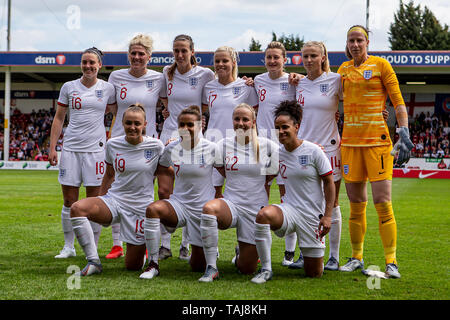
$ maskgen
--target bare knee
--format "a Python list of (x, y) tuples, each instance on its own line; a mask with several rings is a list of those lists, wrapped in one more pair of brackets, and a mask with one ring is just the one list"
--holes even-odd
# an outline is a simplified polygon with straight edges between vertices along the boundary
[(253, 274), (256, 272), (257, 264), (238, 264), (238, 268), (239, 272), (245, 275), (248, 275)]
[(73, 217), (87, 217), (88, 213), (88, 212), (83, 204), (83, 200), (81, 200), (74, 203), (70, 206), (70, 216)]
[(192, 245), (191, 246), (191, 256), (189, 261), (191, 268), (192, 272), (204, 272), (204, 271), (206, 267), (206, 262), (203, 250), (203, 248), (198, 246)]
[(158, 201), (150, 204), (146, 209), (146, 217), (149, 218), (160, 218), (161, 206), (161, 205)]
[(217, 216), (220, 211), (220, 204), (217, 202), (220, 200), (211, 200), (204, 205), (203, 210), (203, 214), (213, 215)]
[(263, 207), (258, 213), (256, 217), (256, 223), (261, 224), (269, 224), (271, 221), (271, 212), (267, 207)]
[(304, 266), (305, 274), (307, 277), (316, 278), (320, 278), (323, 274), (323, 258), (316, 258), (304, 257)]
[(125, 266), (126, 270), (131, 271), (137, 271), (142, 269), (143, 265), (143, 259), (139, 261), (137, 260), (132, 260), (134, 261), (126, 260), (125, 262)]

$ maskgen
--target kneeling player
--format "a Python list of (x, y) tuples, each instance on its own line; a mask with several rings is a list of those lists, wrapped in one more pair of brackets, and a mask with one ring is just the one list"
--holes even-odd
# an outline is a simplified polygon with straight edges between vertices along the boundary
[[(84, 199), (73, 204), (71, 208), (71, 220), (75, 234), (88, 260), (86, 267), (80, 273), (81, 277), (103, 272), (94, 239), (93, 233), (88, 220), (107, 226), (119, 222), (121, 226), (121, 240), (127, 243), (125, 265), (128, 270), (138, 270), (142, 268), (146, 249), (144, 241), (143, 226), (146, 208), (153, 201), (154, 193), (154, 187), (153, 182), (155, 175), (163, 175), (167, 169), (157, 165), (164, 148), (162, 142), (155, 138), (144, 136), (143, 132), (146, 125), (145, 111), (141, 105), (132, 105), (124, 113), (122, 122), (126, 135), (109, 139), (106, 146), (106, 170), (102, 183), (99, 197)], [(171, 190), (164, 191), (160, 189), (158, 193), (168, 195)]]
[(214, 199), (205, 204), (201, 218), (201, 233), (207, 266), (204, 274), (198, 281), (203, 282), (211, 282), (219, 277), (217, 264), (218, 229), (224, 230), (230, 228), (236, 228), (239, 247), (239, 253), (235, 259), (235, 263), (239, 271), (244, 274), (251, 274), (256, 271), (258, 259), (254, 236), (254, 223), (257, 212), (262, 207), (268, 205), (268, 195), (265, 189), (266, 181), (274, 178), (278, 171), (278, 145), (268, 139), (257, 136), (255, 110), (247, 104), (241, 103), (234, 109), (232, 117), (233, 125), (236, 135), (220, 140), (218, 144), (222, 166), (219, 172), (226, 178), (225, 189), (223, 198)]
[(267, 206), (260, 210), (256, 218), (255, 238), (256, 246), (262, 267), (259, 273), (251, 281), (255, 283), (264, 283), (272, 278), (271, 255), (271, 228), (280, 238), (295, 231), (299, 240), (299, 245), (304, 257), (304, 269), (307, 276), (312, 277), (321, 277), (323, 270), (323, 259), (325, 248), (323, 237), (329, 232), (331, 225), (331, 219), (335, 194), (335, 189), (330, 162), (320, 147), (315, 144), (297, 137), (302, 115), (301, 107), (295, 101), (286, 101), (281, 103), (275, 112), (275, 127), (279, 132), (279, 140), (282, 145), (279, 156), (280, 166), (280, 174), (285, 183), (286, 193), (282, 204)]
[[(159, 275), (159, 245), (161, 237), (160, 227), (161, 223), (172, 233), (177, 228), (186, 227), (188, 240), (192, 247), (192, 253), (189, 261), (193, 271), (203, 271), (206, 267), (200, 228), (200, 223), (203, 205), (208, 201), (214, 199), (215, 191), (212, 181), (212, 173), (213, 167), (216, 163), (217, 145), (201, 137), (201, 115), (199, 106), (192, 106), (182, 110), (178, 117), (178, 128), (180, 139), (169, 144), (165, 149), (159, 162), (162, 167), (173, 167), (175, 174), (175, 188), (169, 199), (156, 201), (148, 206), (144, 225), (145, 240), (149, 256), (149, 263), (144, 273), (139, 277), (145, 279), (151, 279)], [(170, 185), (173, 185), (173, 180), (167, 179)]]

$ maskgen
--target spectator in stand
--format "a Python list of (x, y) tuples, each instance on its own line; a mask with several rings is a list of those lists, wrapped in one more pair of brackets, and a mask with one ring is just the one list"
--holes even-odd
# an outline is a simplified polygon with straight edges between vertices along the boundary
[(447, 167), (446, 162), (445, 164), (443, 157), (437, 166), (439, 170), (440, 169), (446, 169)]
[(444, 158), (445, 153), (441, 146), (439, 146), (437, 150), (437, 157), (440, 158)]
[(431, 149), (431, 158), (438, 158), (438, 156), (437, 151), (435, 146), (432, 146)]
[(416, 145), (415, 146), (415, 156), (418, 157), (423, 157), (424, 150), (423, 139), (420, 139)]

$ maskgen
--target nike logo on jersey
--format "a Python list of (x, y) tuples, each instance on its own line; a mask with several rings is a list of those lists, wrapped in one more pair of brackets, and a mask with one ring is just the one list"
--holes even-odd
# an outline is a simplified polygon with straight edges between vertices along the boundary
[(427, 173), (429, 174), (423, 174), (422, 171), (419, 173), (419, 179), (423, 179), (433, 175), (437, 173), (438, 172)]

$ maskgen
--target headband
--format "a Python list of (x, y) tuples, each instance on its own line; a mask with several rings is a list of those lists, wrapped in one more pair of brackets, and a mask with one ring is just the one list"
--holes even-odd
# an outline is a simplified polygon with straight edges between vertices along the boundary
[(364, 31), (364, 28), (357, 26), (353, 27), (347, 32), (347, 35), (354, 31), (360, 32), (364, 34), (366, 38), (367, 39), (368, 39), (368, 35), (366, 31), (365, 29)]

